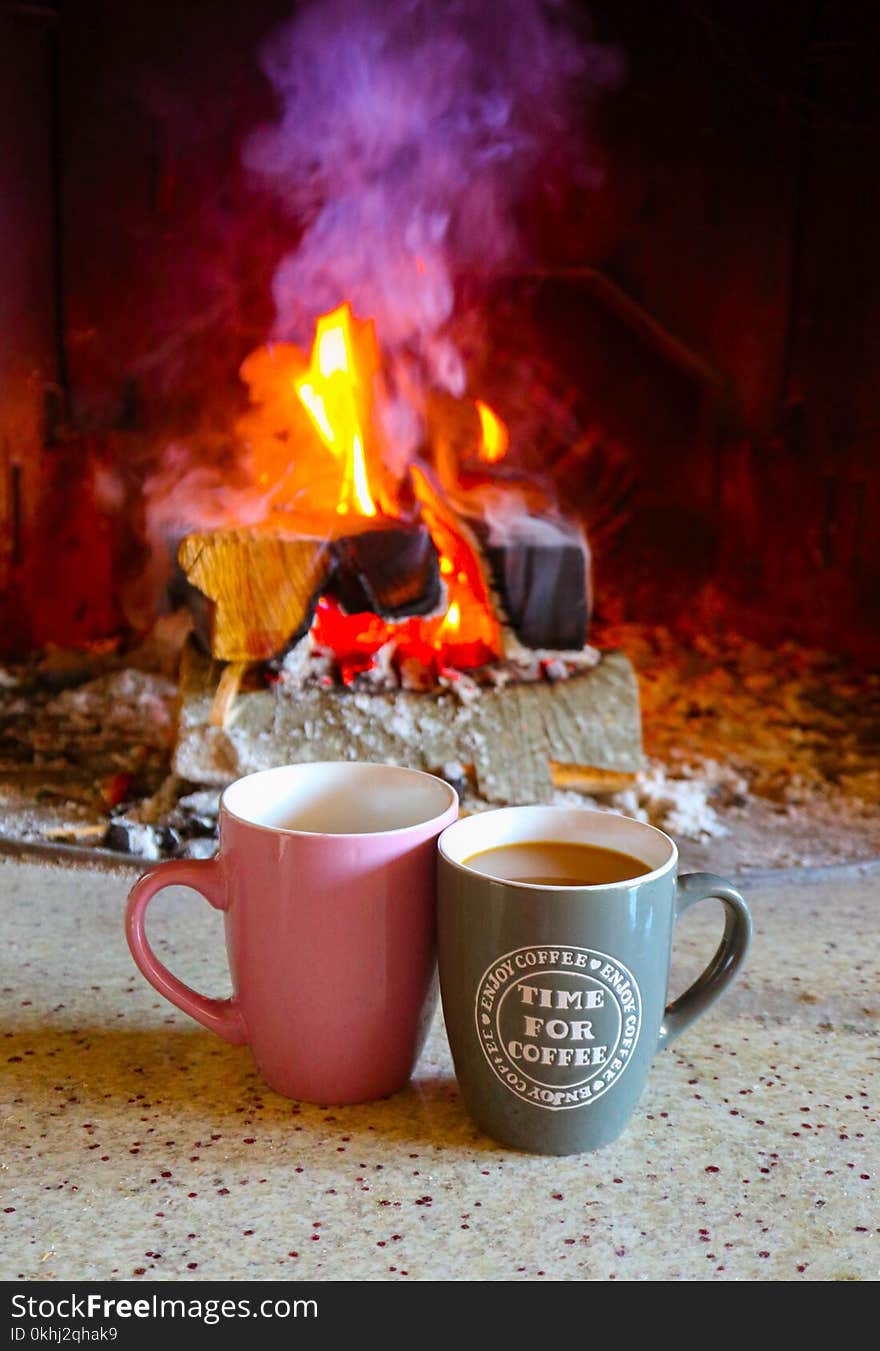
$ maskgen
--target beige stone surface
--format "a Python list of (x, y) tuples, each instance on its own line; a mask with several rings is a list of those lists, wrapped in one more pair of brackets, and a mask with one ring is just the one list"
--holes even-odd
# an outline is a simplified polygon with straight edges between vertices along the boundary
[[(439, 1020), (409, 1090), (380, 1104), (325, 1109), (288, 1102), (261, 1085), (246, 1049), (228, 1046), (164, 1003), (134, 970), (121, 933), (127, 876), (0, 862), (2, 1031), (0, 1069), (0, 1279), (332, 1279), (406, 1280), (877, 1279), (880, 1266), (880, 1128), (879, 872), (873, 870), (750, 889), (758, 936), (746, 973), (726, 999), (657, 1060), (636, 1114), (619, 1142), (599, 1154), (562, 1159), (517, 1155), (482, 1136), (464, 1114)], [(174, 891), (157, 899), (151, 932), (162, 957), (185, 978), (214, 994), (228, 989), (220, 918), (190, 894)], [(719, 918), (708, 904), (683, 921), (676, 945), (675, 988), (696, 971), (716, 940)]]

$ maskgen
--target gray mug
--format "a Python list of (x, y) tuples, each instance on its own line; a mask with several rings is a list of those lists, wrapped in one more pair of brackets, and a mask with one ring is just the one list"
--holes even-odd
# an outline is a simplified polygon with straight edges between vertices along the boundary
[[(531, 1152), (560, 1155), (598, 1149), (612, 1142), (626, 1125), (643, 1090), (652, 1059), (718, 998), (743, 962), (751, 939), (751, 918), (744, 898), (725, 880), (704, 872), (677, 877), (677, 846), (656, 828), (627, 818), (588, 810), (538, 806), (508, 808), (474, 815), (448, 827), (439, 838), (438, 940), (441, 993), (446, 1026), (465, 1106), (480, 1127), (499, 1142)], [(502, 845), (540, 841), (591, 844), (634, 856), (644, 867), (632, 880), (588, 886), (553, 886), (502, 880), (481, 873), (473, 854)], [(674, 923), (693, 903), (716, 897), (725, 907), (725, 931), (713, 959), (691, 987), (670, 1005), (666, 1004)]]

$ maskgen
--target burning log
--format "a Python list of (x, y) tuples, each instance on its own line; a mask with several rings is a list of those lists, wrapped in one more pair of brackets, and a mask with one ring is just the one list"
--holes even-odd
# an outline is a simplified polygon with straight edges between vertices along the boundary
[(390, 621), (437, 611), (443, 593), (436, 547), (425, 524), (391, 521), (383, 525), (325, 543), (318, 539), (279, 534), (271, 528), (222, 530), (186, 536), (177, 554), (186, 579), (209, 600), (209, 614), (205, 641), (214, 657), (231, 662), (250, 662), (272, 658), (305, 632), (311, 622), (319, 595), (330, 587), (349, 614), (370, 611)]
[(579, 650), (587, 642), (590, 614), (589, 556), (583, 535), (576, 525), (554, 516), (513, 518), (505, 527), (501, 543), (496, 542), (485, 522), (472, 521), (471, 525), (479, 540), (496, 589), (512, 628), (521, 642), (530, 649)]
[(318, 596), (332, 572), (334, 561), (328, 548), (322, 540), (284, 536), (267, 530), (236, 529), (186, 535), (179, 548), (178, 559), (187, 579), (212, 602), (210, 621), (210, 650), (216, 658), (233, 662), (249, 662), (271, 658), (309, 627)]
[(337, 565), (333, 588), (342, 605), (351, 614), (369, 610), (387, 620), (428, 614), (437, 609), (441, 601), (442, 589), (437, 551), (426, 525), (395, 522), (386, 528), (368, 530), (336, 541), (334, 547)]
[(625, 654), (606, 650), (594, 666), (557, 685), (546, 682), (483, 688), (474, 699), (463, 700), (450, 688), (433, 695), (409, 691), (352, 693), (332, 688), (275, 686), (238, 694), (235, 718), (223, 729), (210, 723), (218, 678), (217, 665), (192, 647), (186, 648), (182, 665), (178, 738), (172, 766), (180, 779), (220, 787), (253, 770), (323, 758), (356, 759), (400, 764), (433, 772), (452, 763), (472, 766), (475, 791), (486, 801), (502, 804), (552, 801), (557, 780), (590, 792), (633, 783), (631, 777), (641, 766), (641, 724), (637, 681)]

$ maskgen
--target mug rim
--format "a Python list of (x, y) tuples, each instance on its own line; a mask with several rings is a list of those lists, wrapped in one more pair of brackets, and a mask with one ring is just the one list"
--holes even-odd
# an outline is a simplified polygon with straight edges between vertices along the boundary
[[(316, 839), (360, 840), (379, 839), (405, 835), (443, 819), (453, 810), (457, 813), (459, 808), (459, 795), (447, 781), (429, 772), (381, 762), (338, 760), (304, 761), (270, 767), (240, 776), (222, 791), (219, 801), (220, 818), (225, 815), (246, 828), (271, 834)], [(251, 819), (235, 811), (228, 805), (227, 795), (244, 783), (265, 776), (293, 770), (306, 771), (331, 768), (364, 769), (382, 772), (389, 771), (430, 780), (445, 790), (448, 796), (445, 807), (432, 815), (406, 825), (377, 831), (324, 832), (268, 824)]]
[[(438, 852), (445, 863), (469, 876), (527, 893), (551, 893), (574, 897), (615, 889), (627, 888), (653, 881), (665, 875), (677, 866), (679, 855), (676, 843), (670, 836), (655, 826), (621, 814), (588, 808), (535, 804), (497, 808), (462, 818), (448, 825), (438, 838)], [(665, 842), (669, 849), (669, 857), (661, 864), (650, 870), (620, 881), (577, 885), (536, 883), (493, 876), (451, 856), (448, 850), (448, 837), (459, 828), (468, 828), (471, 822), (484, 820), (506, 814), (512, 817), (523, 813), (539, 813), (547, 817), (577, 816), (607, 823), (609, 819), (624, 822), (635, 830), (647, 832)], [(489, 844), (485, 849), (500, 847)]]

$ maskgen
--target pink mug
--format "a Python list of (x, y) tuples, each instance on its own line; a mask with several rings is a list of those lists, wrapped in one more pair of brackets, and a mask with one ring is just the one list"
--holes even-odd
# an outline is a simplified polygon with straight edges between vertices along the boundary
[[(249, 1044), (260, 1073), (272, 1088), (286, 1096), (324, 1104), (354, 1103), (384, 1097), (402, 1088), (409, 1079), (435, 1008), (436, 839), (458, 815), (458, 796), (447, 783), (426, 773), (379, 764), (330, 762), (292, 765), (255, 773), (230, 785), (220, 799), (220, 851), (213, 860), (164, 862), (141, 878), (132, 889), (126, 913), (126, 935), (134, 960), (148, 981), (171, 1002), (228, 1041)], [(145, 912), (154, 893), (171, 884), (192, 887), (224, 915), (234, 996), (223, 1000), (200, 995), (175, 977), (154, 954), (145, 935)]]

